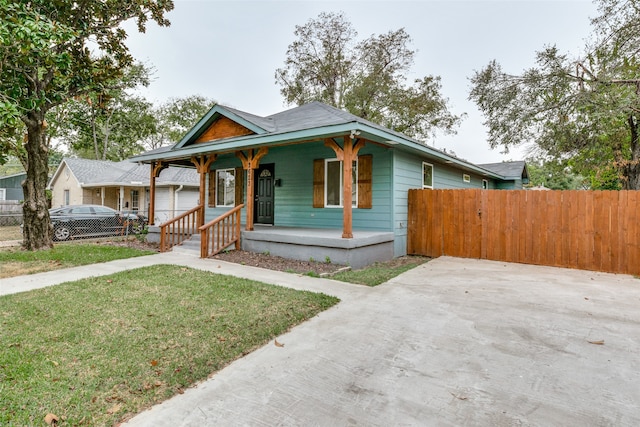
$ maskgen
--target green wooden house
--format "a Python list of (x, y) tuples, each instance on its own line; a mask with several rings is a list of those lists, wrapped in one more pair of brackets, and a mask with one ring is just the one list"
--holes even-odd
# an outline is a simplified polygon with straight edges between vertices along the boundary
[(319, 102), (313, 102), (266, 117), (262, 117), (220, 105), (215, 106), (175, 145), (144, 153), (131, 160), (150, 164), (152, 208), (155, 179), (166, 166), (195, 167), (200, 175), (200, 203), (184, 217), (151, 228), (151, 233), (157, 232), (163, 249), (178, 244), (193, 234), (200, 236), (201, 256), (207, 257), (234, 243), (239, 248), (306, 260), (311, 258), (358, 266), (406, 254), (408, 189), (417, 188), (510, 188), (514, 181), (493, 171), (460, 159), (407, 136)]

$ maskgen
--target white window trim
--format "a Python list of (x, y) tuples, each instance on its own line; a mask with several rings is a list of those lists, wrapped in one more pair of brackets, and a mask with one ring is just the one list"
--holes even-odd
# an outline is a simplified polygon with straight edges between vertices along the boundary
[(482, 182), (482, 188), (485, 189), (489, 189), (489, 184), (487, 179), (483, 179)]
[(462, 179), (463, 177), (463, 182), (468, 183), (472, 182), (471, 181), (470, 175), (468, 174), (463, 174)]
[(5, 201), (6, 199), (6, 189), (4, 188), (0, 188), (0, 201)]
[(220, 172), (224, 172), (232, 174), (234, 177), (234, 185), (236, 177), (235, 174), (235, 169), (233, 168), (227, 168), (225, 169), (218, 169), (215, 171), (216, 189), (216, 193), (215, 197), (216, 207), (234, 207), (235, 205), (235, 186), (234, 189), (234, 195), (233, 200), (229, 203), (231, 204), (218, 204), (218, 192), (220, 191), (220, 187), (218, 179), (219, 175)]
[[(324, 208), (344, 208), (344, 179), (343, 174), (344, 172), (343, 161), (336, 158), (330, 159), (325, 159), (324, 176)], [(340, 201), (339, 205), (328, 205), (328, 193), (327, 189), (328, 181), (328, 162), (340, 162)], [(356, 179), (352, 189), (353, 196), (352, 205), (353, 209), (358, 207), (358, 188), (357, 173), (358, 163), (357, 159), (353, 161), (354, 164), (353, 169), (355, 173)]]
[[(422, 186), (423, 188), (432, 189), (434, 188), (433, 183), (434, 185), (434, 168), (433, 164), (425, 162), (422, 162), (422, 171), (421, 169), (422, 176), (421, 174)], [(426, 166), (430, 167), (431, 169), (431, 185), (429, 186), (424, 184), (424, 171)]]

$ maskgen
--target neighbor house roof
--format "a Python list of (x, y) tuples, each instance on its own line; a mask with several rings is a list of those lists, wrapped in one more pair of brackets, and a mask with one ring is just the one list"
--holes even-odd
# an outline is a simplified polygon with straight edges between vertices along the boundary
[[(127, 161), (116, 162), (74, 158), (64, 158), (51, 180), (49, 185), (55, 181), (63, 169), (65, 165), (74, 176), (80, 185), (84, 187), (115, 186), (148, 186), (150, 182), (150, 173), (149, 166)], [(161, 172), (160, 176), (156, 181), (156, 185), (180, 185), (199, 186), (199, 174), (193, 169), (174, 167), (169, 167)]]
[(483, 164), (477, 165), (483, 168), (498, 174), (508, 179), (528, 179), (528, 173), (525, 161), (510, 161), (508, 162), (504, 162)]
[[(430, 157), (492, 178), (503, 178), (503, 176), (492, 171), (481, 167), (429, 146), (417, 140), (344, 111), (314, 100), (310, 103), (268, 116), (262, 117), (217, 104), (174, 146), (146, 152), (132, 158), (132, 161), (145, 162), (161, 161), (174, 162), (207, 153), (229, 153), (239, 150), (343, 136), (350, 133), (380, 144), (395, 147)], [(210, 140), (199, 140), (216, 120), (223, 116), (249, 130), (250, 134)]]

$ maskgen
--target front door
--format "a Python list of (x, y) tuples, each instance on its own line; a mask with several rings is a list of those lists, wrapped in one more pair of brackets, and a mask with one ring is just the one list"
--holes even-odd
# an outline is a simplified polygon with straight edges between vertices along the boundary
[(274, 164), (264, 164), (254, 171), (254, 184), (255, 182), (254, 191), (255, 191), (254, 198), (255, 205), (254, 208), (254, 223), (259, 224), (274, 224)]

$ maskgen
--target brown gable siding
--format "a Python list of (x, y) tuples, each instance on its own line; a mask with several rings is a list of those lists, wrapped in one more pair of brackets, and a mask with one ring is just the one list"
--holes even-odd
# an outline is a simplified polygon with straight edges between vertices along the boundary
[(225, 117), (219, 117), (196, 141), (196, 143), (212, 141), (225, 138), (241, 136), (253, 134), (254, 132), (239, 124)]

